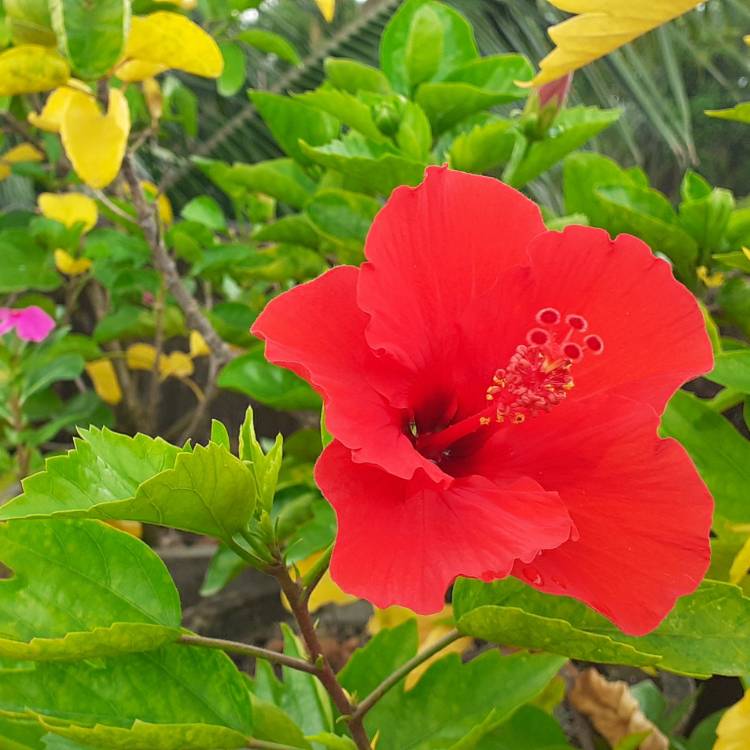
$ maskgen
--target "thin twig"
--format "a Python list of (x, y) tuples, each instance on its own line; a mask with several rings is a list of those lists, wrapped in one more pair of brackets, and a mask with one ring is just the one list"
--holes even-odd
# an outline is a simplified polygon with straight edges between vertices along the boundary
[(159, 424), (158, 418), (159, 412), (159, 393), (162, 380), (161, 373), (161, 364), (163, 355), (165, 336), (166, 281), (162, 276), (153, 307), (154, 311), (155, 329), (154, 341), (155, 355), (153, 366), (150, 375), (150, 380), (148, 390), (147, 404), (148, 430), (149, 434), (156, 434)]
[(317, 674), (317, 669), (314, 665), (302, 659), (295, 658), (282, 653), (244, 643), (196, 635), (184, 635), (176, 642), (182, 645), (193, 646), (215, 650), (219, 650), (229, 653), (262, 659), (311, 674)]
[(29, 126), (18, 120), (10, 113), (6, 111), (0, 111), (0, 114), (10, 129), (26, 141), (30, 143), (39, 150), (44, 152), (44, 145), (35, 135)]
[(360, 721), (369, 710), (392, 688), (417, 667), (461, 637), (459, 631), (453, 630), (442, 638), (405, 663), (386, 678), (363, 700), (357, 706), (352, 718)]
[(303, 599), (307, 604), (314, 590), (328, 570), (333, 550), (333, 543), (323, 553), (320, 558), (306, 575), (302, 576), (301, 581), (303, 588)]

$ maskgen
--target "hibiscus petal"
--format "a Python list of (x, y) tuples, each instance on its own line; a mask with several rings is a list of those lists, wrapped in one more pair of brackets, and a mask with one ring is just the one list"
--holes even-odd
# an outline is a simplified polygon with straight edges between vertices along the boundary
[(495, 179), (432, 166), (426, 170), (425, 179), (417, 188), (403, 187), (397, 188), (375, 219), (367, 239), (365, 253), (369, 262), (362, 266), (357, 295), (359, 306), (373, 317), (367, 330), (367, 340), (374, 349), (385, 349), (419, 372), (440, 358), (455, 334), (455, 322), (472, 300), (492, 288), (503, 270), (527, 260), (526, 249), (531, 239), (545, 230), (538, 207), (520, 193)]
[(54, 319), (52, 318), (38, 306), (31, 306), (20, 310), (16, 311), (15, 322), (15, 326), (17, 334), (22, 340), (37, 342), (41, 341), (47, 337), (55, 325)]
[(704, 576), (710, 557), (709, 536), (713, 504), (710, 495), (683, 448), (676, 441), (657, 438), (658, 415), (647, 405), (617, 396), (599, 395), (502, 430), (467, 462), (466, 470), (500, 480), (516, 476), (532, 475), (545, 489), (557, 491), (568, 508), (580, 537), (554, 550), (542, 552), (530, 565), (517, 565), (513, 574), (543, 591), (571, 596), (583, 600), (630, 634), (641, 635), (655, 628), (671, 609), (678, 597), (693, 591)]
[(703, 318), (693, 296), (674, 279), (669, 264), (655, 257), (646, 244), (630, 235), (622, 235), (613, 241), (604, 230), (582, 227), (569, 227), (562, 233), (549, 232), (537, 238), (530, 249), (532, 269), (537, 288), (535, 309), (552, 305), (564, 314), (580, 314), (587, 319), (590, 332), (599, 336), (606, 347), (600, 356), (588, 354), (572, 369), (576, 386), (570, 394), (573, 399), (608, 391), (646, 402), (660, 412), (679, 385), (713, 368), (713, 357)]
[(401, 370), (396, 362), (384, 357), (376, 357), (365, 341), (364, 330), (369, 318), (356, 305), (356, 287), (359, 270), (353, 267), (340, 266), (305, 284), (300, 285), (271, 301), (252, 327), (253, 334), (266, 341), (266, 359), (290, 369), (311, 383), (325, 400), (327, 427), (332, 434), (355, 452), (355, 461), (374, 463), (399, 476), (407, 478), (420, 466), (437, 478), (445, 476), (438, 468), (415, 451), (410, 440), (404, 434), (406, 416), (390, 406), (373, 384), (378, 380), (399, 382)]
[(344, 591), (364, 598), (382, 608), (398, 604), (423, 614), (441, 611), (448, 585), (459, 575), (489, 579), (507, 576), (515, 559), (532, 559), (538, 550), (554, 548), (571, 537), (571, 519), (556, 492), (544, 492), (534, 481), (523, 479), (501, 488), (480, 477), (467, 477), (444, 489), (419, 472), (409, 481), (399, 479), (374, 466), (353, 463), (350, 450), (335, 440), (326, 449), (316, 465), (315, 477), (324, 494), (335, 508), (338, 519), (338, 534), (331, 565), (332, 577)]

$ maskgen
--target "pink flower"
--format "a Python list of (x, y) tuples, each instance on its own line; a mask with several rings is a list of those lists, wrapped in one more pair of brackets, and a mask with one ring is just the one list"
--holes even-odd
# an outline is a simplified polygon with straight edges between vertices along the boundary
[(31, 306), (24, 308), (13, 309), (5, 307), (0, 309), (0, 336), (14, 329), (19, 338), (25, 341), (39, 342), (45, 339), (55, 326), (54, 320), (38, 306)]

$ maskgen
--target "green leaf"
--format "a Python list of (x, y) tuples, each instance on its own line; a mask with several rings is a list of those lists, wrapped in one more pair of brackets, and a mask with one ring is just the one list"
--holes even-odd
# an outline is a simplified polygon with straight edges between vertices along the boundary
[(372, 117), (370, 107), (354, 95), (337, 89), (323, 86), (313, 91), (294, 95), (294, 99), (331, 115), (335, 117), (350, 128), (356, 130), (366, 137), (375, 142), (385, 142), (389, 139), (379, 130)]
[(306, 740), (302, 731), (283, 709), (269, 702), (261, 700), (253, 695), (252, 699), (253, 715), (253, 739), (269, 741), (305, 750), (311, 750), (311, 744)]
[(145, 544), (130, 535), (103, 524), (91, 521), (47, 520), (46, 522), (14, 521), (0, 525), (0, 553), (2, 561), (16, 575), (0, 582), (0, 658), (37, 660), (80, 659), (156, 648), (178, 637), (181, 617), (179, 595), (163, 563)]
[(196, 164), (217, 186), (235, 200), (240, 199), (248, 192), (257, 192), (269, 195), (286, 204), (295, 208), (302, 208), (315, 189), (315, 184), (292, 159), (278, 159), (250, 164), (235, 163), (231, 166), (223, 162), (205, 159), (196, 159)]
[(231, 450), (230, 438), (226, 426), (218, 420), (212, 418), (211, 423), (210, 442), (214, 443), (229, 451)]
[(518, 709), (510, 718), (488, 734), (476, 745), (476, 750), (543, 750), (573, 750), (568, 744), (566, 736), (556, 721), (549, 715), (535, 706), (525, 705)]
[(56, 289), (61, 285), (62, 279), (55, 269), (53, 255), (44, 248), (30, 240), (26, 230), (16, 229), (0, 230), (0, 293), (12, 293), (33, 289), (41, 291), (50, 291)]
[(241, 392), (266, 405), (281, 410), (320, 409), (320, 399), (307, 383), (290, 371), (267, 362), (262, 345), (252, 349), (246, 354), (236, 358), (226, 365), (219, 374), (217, 382), (220, 387)]
[(700, 248), (713, 251), (722, 249), (724, 238), (735, 203), (733, 194), (727, 190), (719, 188), (715, 188), (706, 196), (700, 198), (683, 201), (679, 208), (679, 223), (697, 243)]
[(686, 746), (687, 750), (712, 750), (717, 740), (716, 730), (719, 723), (725, 712), (725, 708), (714, 713), (702, 721), (692, 732)]
[[(650, 663), (661, 669), (696, 676), (707, 676), (713, 674), (738, 675), (750, 671), (750, 650), (738, 645), (750, 636), (750, 599), (744, 597), (738, 586), (706, 580), (694, 594), (680, 598), (675, 607), (659, 627), (647, 635), (639, 638), (625, 635), (605, 618), (574, 599), (543, 594), (510, 577), (490, 584), (460, 578), (454, 590), (454, 613), (460, 630), (468, 635), (506, 644), (546, 650), (586, 660), (595, 660), (601, 663), (616, 663), (640, 666)], [(727, 623), (731, 623), (733, 638), (726, 639)], [(600, 651), (592, 650), (593, 643), (599, 643)]]
[(250, 566), (244, 559), (240, 557), (230, 548), (223, 544), (220, 544), (210, 561), (200, 589), (200, 595), (204, 597), (213, 596), (222, 590), (241, 573)]
[(705, 377), (724, 386), (739, 390), (744, 393), (750, 393), (750, 350), (738, 350), (734, 351), (722, 352), (715, 356), (714, 370)]
[(408, 83), (411, 89), (424, 81), (431, 79), (438, 71), (443, 53), (444, 32), (440, 17), (436, 11), (434, 4), (426, 3), (417, 9), (412, 17), (406, 42), (405, 53), (405, 64)]
[(454, 71), (439, 82), (422, 84), (416, 92), (416, 101), (425, 111), (436, 133), (442, 133), (470, 115), (496, 105), (514, 101), (527, 96), (527, 90), (516, 85), (516, 81), (530, 80), (533, 75), (533, 67), (523, 55), (508, 54), (489, 56), (473, 61)]
[(320, 245), (320, 237), (306, 215), (302, 214), (292, 214), (283, 217), (272, 223), (264, 225), (254, 235), (254, 239), (260, 242), (276, 242), (289, 243), (317, 249)]
[[(478, 54), (471, 26), (460, 13), (446, 5), (432, 0), (406, 0), (392, 16), (381, 37), (380, 50), (381, 68), (396, 91), (407, 96), (413, 82), (411, 72), (424, 75), (431, 65), (435, 67), (430, 75), (431, 79), (441, 79), (461, 65), (477, 58)], [(441, 54), (436, 66), (428, 51), (426, 61), (418, 61), (416, 43), (411, 43), (413, 53), (409, 56), (410, 38), (415, 40), (429, 35), (433, 49), (438, 43)], [(429, 32), (413, 31), (413, 27), (421, 23), (429, 26)], [(441, 28), (439, 44), (436, 39), (437, 30), (434, 25), (435, 17)]]
[(572, 151), (579, 148), (599, 133), (617, 121), (621, 114), (621, 110), (613, 109), (601, 109), (594, 107), (573, 107), (562, 111), (558, 116), (543, 140), (531, 143), (526, 150), (520, 163), (503, 176), (504, 180), (516, 188), (521, 188), (555, 164)]
[(222, 209), (214, 199), (209, 196), (199, 196), (188, 202), (183, 208), (180, 215), (187, 220), (196, 222), (205, 226), (214, 231), (222, 231), (226, 229), (226, 221)]
[(280, 59), (294, 65), (300, 64), (300, 57), (294, 46), (286, 39), (280, 35), (270, 31), (259, 29), (247, 29), (237, 34), (237, 39), (250, 45), (262, 52), (275, 55)]
[(467, 172), (482, 173), (506, 164), (510, 158), (517, 140), (520, 136), (509, 120), (495, 118), (476, 125), (470, 130), (457, 136), (451, 145), (449, 151), (450, 167)]
[(0, 750), (43, 750), (42, 738), (47, 732), (36, 720), (17, 720), (0, 717)]
[(306, 206), (306, 213), (315, 228), (323, 235), (350, 250), (361, 253), (367, 233), (375, 216), (381, 207), (380, 202), (363, 194), (337, 189), (328, 189), (317, 192)]
[(403, 154), (420, 162), (427, 162), (430, 157), (430, 151), (432, 144), (432, 133), (429, 121), (424, 111), (416, 104), (412, 102), (407, 102), (404, 107), (396, 136), (396, 143)]
[(230, 42), (224, 42), (219, 45), (224, 62), (224, 66), (221, 74), (217, 81), (217, 90), (220, 95), (224, 97), (230, 97), (235, 95), (242, 87), (246, 78), (246, 62), (245, 55), (241, 47)]
[(54, 28), (58, 43), (70, 61), (74, 72), (82, 79), (95, 79), (105, 75), (119, 59), (124, 47), (130, 24), (130, 3), (125, 0), (98, 0), (94, 3), (87, 0), (51, 0), (49, 4)]
[(750, 258), (742, 250), (733, 252), (713, 254), (711, 258), (731, 268), (736, 268), (746, 273), (750, 274)]
[(422, 181), (425, 164), (403, 156), (390, 146), (370, 142), (355, 132), (350, 132), (344, 138), (332, 142), (325, 146), (316, 148), (304, 142), (300, 145), (310, 159), (326, 167), (339, 171), (352, 181), (353, 185), (365, 192), (377, 193), (387, 195), (396, 187), (403, 184), (415, 185)]
[(385, 75), (378, 69), (355, 60), (334, 58), (326, 58), (324, 65), (328, 81), (335, 87), (356, 95), (360, 91), (367, 91), (386, 95), (391, 93), (391, 88)]
[(317, 734), (308, 736), (307, 739), (311, 740), (324, 747), (330, 750), (356, 750), (357, 747), (350, 737), (341, 736), (331, 733), (319, 733)]
[(254, 424), (254, 416), (252, 407), (248, 407), (239, 433), (239, 453), (240, 459), (250, 464), (256, 487), (256, 492), (260, 506), (265, 511), (270, 512), (272, 507), (282, 461), (284, 447), (282, 435), (278, 433), (273, 445), (265, 452), (256, 436)]
[(246, 746), (252, 729), (250, 700), (242, 676), (227, 656), (217, 651), (171, 644), (156, 651), (95, 660), (64, 663), (37, 663), (35, 670), (4, 673), (0, 685), (0, 713), (21, 717), (37, 717), (51, 733), (88, 745), (126, 750), (233, 750)]
[[(64, 354), (49, 361), (45, 361), (45, 356), (33, 356), (26, 361), (23, 366), (22, 395), (23, 400), (57, 382), (76, 379), (83, 371), (85, 363), (82, 357), (76, 353)], [(39, 367), (43, 363), (45, 367)]]
[(138, 435), (132, 438), (105, 430), (91, 429), (81, 431), (82, 439), (75, 440), (75, 448), (65, 455), (49, 458), (44, 471), (30, 477), (23, 482), (24, 493), (0, 508), (0, 519), (51, 517), (79, 517), (130, 520), (169, 526), (183, 530), (227, 539), (244, 527), (252, 516), (256, 501), (251, 471), (240, 461), (218, 445), (196, 446), (192, 452), (181, 451), (160, 439)]
[(299, 144), (300, 140), (312, 146), (324, 145), (337, 137), (340, 128), (338, 120), (323, 112), (296, 99), (290, 97), (263, 91), (251, 91), (248, 95), (281, 148), (290, 156), (302, 164), (309, 164), (310, 160)]
[(726, 419), (712, 410), (707, 404), (686, 391), (678, 391), (670, 401), (662, 419), (662, 431), (664, 435), (677, 438), (687, 450), (715, 499), (715, 513), (717, 518), (732, 523), (750, 523), (750, 507), (747, 501), (747, 489), (750, 484), (750, 442), (744, 439)]
[(750, 102), (743, 102), (731, 108), (718, 110), (706, 110), (704, 113), (710, 117), (750, 124)]
[(451, 654), (434, 663), (411, 690), (405, 692), (403, 684), (394, 689), (372, 709), (364, 721), (371, 737), (379, 731), (379, 750), (430, 750), (436, 747), (472, 747), (483, 736), (506, 720), (515, 710), (539, 694), (564, 664), (565, 659), (551, 655), (519, 653), (503, 656), (495, 650), (483, 654), (463, 665), (459, 655)]

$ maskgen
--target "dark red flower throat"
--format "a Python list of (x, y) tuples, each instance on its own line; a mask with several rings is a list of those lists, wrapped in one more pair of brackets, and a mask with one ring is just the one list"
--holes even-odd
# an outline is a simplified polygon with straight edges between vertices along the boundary
[(485, 394), (488, 405), (477, 413), (435, 430), (419, 434), (414, 422), (410, 423), (409, 430), (416, 448), (422, 455), (438, 464), (450, 457), (468, 437), (483, 433), (485, 438), (495, 428), (501, 425), (522, 424), (529, 418), (546, 412), (566, 399), (568, 392), (575, 386), (572, 374), (573, 365), (581, 361), (586, 352), (598, 356), (604, 352), (604, 343), (600, 336), (588, 332), (588, 321), (579, 314), (563, 315), (552, 306), (539, 309), (535, 317), (536, 325), (526, 333), (526, 343), (517, 346), (506, 367), (497, 369)]

